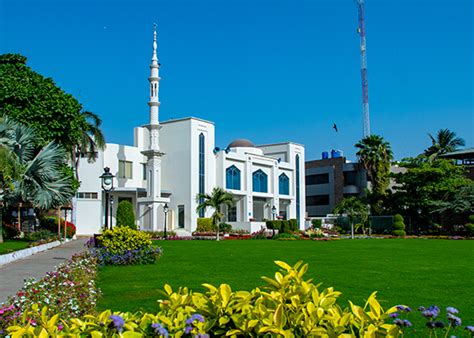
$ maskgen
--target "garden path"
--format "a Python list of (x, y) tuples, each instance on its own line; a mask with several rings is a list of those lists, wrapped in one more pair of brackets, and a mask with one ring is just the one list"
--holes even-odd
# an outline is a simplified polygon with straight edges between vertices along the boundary
[(79, 239), (68, 242), (60, 246), (28, 257), (2, 266), (0, 268), (0, 304), (7, 300), (8, 296), (15, 294), (23, 285), (25, 279), (32, 277), (38, 279), (44, 276), (48, 272), (54, 270), (55, 267), (75, 254), (84, 251), (85, 249), (84, 245), (88, 238), (79, 238)]

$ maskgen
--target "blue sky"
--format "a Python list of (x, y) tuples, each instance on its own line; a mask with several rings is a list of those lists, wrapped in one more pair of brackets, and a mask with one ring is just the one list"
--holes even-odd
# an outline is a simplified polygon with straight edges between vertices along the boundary
[[(107, 142), (131, 144), (133, 135), (132, 127), (148, 121), (148, 83), (153, 21), (158, 23), (160, 71), (160, 119), (195, 116), (216, 122), (216, 145), (224, 147), (234, 138), (245, 137), (259, 144), (291, 140), (306, 145), (306, 159), (318, 159), (323, 150), (342, 149), (350, 159), (354, 159), (354, 144), (362, 135), (359, 41), (357, 33), (357, 12), (354, 0), (309, 0), (305, 1), (235, 0), (102, 1), (0, 0), (0, 53), (18, 52), (28, 57), (28, 64), (36, 71), (55, 80), (58, 85), (79, 99), (85, 108), (101, 115)], [(397, 159), (418, 154), (429, 145), (428, 132), (434, 133), (441, 128), (449, 128), (465, 139), (469, 147), (474, 144), (473, 1), (466, 0), (366, 0), (366, 19), (370, 107), (372, 132), (383, 136), (391, 143)], [(338, 125), (339, 133), (332, 131), (333, 121)]]

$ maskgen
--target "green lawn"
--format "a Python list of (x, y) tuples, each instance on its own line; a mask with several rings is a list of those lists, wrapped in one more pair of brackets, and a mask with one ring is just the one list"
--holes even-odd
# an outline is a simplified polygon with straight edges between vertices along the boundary
[(4, 240), (4, 242), (0, 244), (0, 255), (2, 254), (6, 254), (11, 252), (27, 248), (29, 243), (28, 241), (16, 240)]
[(173, 287), (184, 286), (203, 291), (201, 284), (206, 282), (214, 284), (227, 283), (234, 289), (250, 289), (264, 284), (259, 277), (263, 275), (272, 276), (277, 269), (274, 260), (282, 260), (292, 264), (301, 259), (310, 264), (306, 277), (323, 283), (323, 287), (332, 286), (343, 293), (343, 302), (349, 299), (361, 304), (371, 292), (377, 290), (379, 298), (385, 306), (403, 304), (416, 308), (421, 305), (428, 306), (435, 303), (441, 307), (456, 306), (465, 322), (474, 324), (474, 241), (395, 239), (375, 239), (371, 240), (344, 240), (327, 242), (254, 240), (236, 241), (160, 241), (159, 245), (164, 249), (164, 255), (157, 264), (145, 266), (105, 267), (100, 270), (98, 284), (104, 294), (99, 303), (99, 309), (157, 311), (158, 291), (166, 282)]

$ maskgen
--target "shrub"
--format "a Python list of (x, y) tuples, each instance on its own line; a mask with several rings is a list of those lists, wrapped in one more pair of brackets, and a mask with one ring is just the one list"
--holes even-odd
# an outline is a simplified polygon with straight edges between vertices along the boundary
[(392, 228), (395, 230), (404, 230), (405, 228), (405, 224), (402, 222), (395, 222), (394, 224), (393, 222)]
[(270, 230), (276, 230), (280, 231), (281, 229), (282, 221), (280, 220), (273, 220), (271, 221), (266, 221), (266, 228)]
[(406, 232), (403, 230), (393, 230), (392, 233), (392, 235), (400, 237), (402, 237), (406, 236)]
[(229, 233), (232, 231), (232, 226), (230, 224), (226, 223), (221, 223), (219, 226), (219, 231), (222, 233), (228, 234)]
[(216, 230), (215, 226), (213, 226), (211, 218), (198, 218), (197, 221), (197, 226), (196, 231), (199, 232), (215, 232)]
[(393, 218), (393, 222), (395, 223), (396, 222), (404, 222), (404, 220), (403, 216), (399, 214), (395, 214)]
[(3, 235), (4, 239), (13, 239), (18, 237), (19, 235), (20, 237), (20, 232), (17, 228), (10, 224), (4, 223), (2, 228), (3, 230)]
[(290, 231), (290, 222), (287, 220), (282, 220), (281, 222), (280, 229), (279, 233), (289, 233)]
[(312, 226), (314, 229), (319, 228), (321, 228), (322, 224), (322, 220), (320, 219), (312, 219), (311, 222)]
[(465, 228), (467, 232), (468, 236), (474, 236), (474, 223), (467, 223), (466, 225), (465, 223)]
[[(50, 232), (56, 234), (58, 233), (58, 218), (53, 216), (42, 218), (40, 220), (40, 229), (48, 230)], [(72, 223), (68, 221), (66, 221), (62, 218), (60, 218), (60, 228), (61, 236), (65, 235), (64, 234), (64, 226), (66, 226), (66, 237), (68, 238), (72, 238), (76, 233), (76, 226)]]
[(117, 208), (116, 215), (116, 225), (124, 227), (128, 227), (132, 229), (137, 229), (136, 222), (135, 213), (133, 207), (133, 205), (128, 201), (124, 200), (119, 203)]
[(298, 223), (297, 219), (290, 219), (289, 222), (289, 227), (290, 231), (297, 231), (299, 230)]
[[(92, 336), (112, 337), (191, 336), (240, 336), (255, 337), (259, 336), (306, 337), (378, 337), (387, 336), (396, 337), (401, 334), (401, 330), (389, 316), (397, 311), (397, 306), (384, 311), (373, 292), (369, 297), (364, 307), (352, 303), (344, 308), (338, 298), (342, 294), (332, 288), (322, 290), (310, 280), (302, 279), (309, 266), (299, 261), (292, 267), (283, 262), (277, 261), (280, 271), (276, 272), (274, 278), (262, 277), (266, 283), (265, 292), (258, 288), (248, 291), (233, 291), (229, 285), (223, 284), (217, 287), (209, 284), (202, 284), (208, 290), (203, 293), (195, 293), (187, 288), (180, 288), (176, 291), (166, 284), (162, 293), (165, 299), (159, 303), (158, 313), (112, 313), (109, 309), (95, 316), (91, 315), (83, 318), (73, 319), (66, 315), (56, 317), (42, 314), (37, 305), (15, 325), (8, 328), (8, 335), (19, 336), (28, 331), (32, 336), (55, 336), (59, 335), (81, 337)], [(33, 320), (37, 325), (30, 325)]]
[(474, 223), (474, 215), (469, 215), (468, 219), (469, 221), (469, 223)]
[(57, 234), (51, 232), (45, 229), (42, 229), (37, 231), (29, 233), (25, 235), (25, 239), (29, 241), (36, 241), (41, 240), (48, 239), (52, 238), (57, 237)]
[[(151, 238), (163, 238), (164, 236), (164, 231), (146, 231), (149, 235), (150, 233)], [(174, 231), (167, 230), (167, 237), (172, 237), (176, 236), (176, 232)]]
[(152, 245), (151, 236), (147, 233), (125, 227), (116, 227), (112, 229), (106, 230), (102, 233), (101, 240), (101, 245), (106, 248), (109, 252), (114, 253), (119, 253), (126, 250), (131, 250), (138, 249)]

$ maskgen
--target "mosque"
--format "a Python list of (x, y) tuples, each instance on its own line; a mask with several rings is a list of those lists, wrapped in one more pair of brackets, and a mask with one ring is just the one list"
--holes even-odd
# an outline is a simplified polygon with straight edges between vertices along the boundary
[[(164, 121), (159, 121), (159, 87), (160, 83), (156, 33), (154, 29), (153, 50), (148, 80), (150, 88), (149, 111), (149, 124), (134, 128), (134, 146), (107, 143), (105, 151), (99, 151), (97, 160), (93, 163), (81, 158), (79, 174), (81, 185), (77, 194), (77, 209), (76, 222), (78, 235), (97, 233), (104, 224), (105, 214), (105, 196), (99, 178), (107, 166), (114, 177), (114, 188), (111, 194), (113, 203), (110, 209), (112, 224), (115, 224), (115, 214), (118, 203), (123, 200), (130, 201), (134, 205), (139, 229), (151, 231), (162, 231), (166, 220), (167, 229), (174, 231), (179, 235), (189, 235), (196, 229), (198, 217), (210, 217), (212, 210), (196, 212), (196, 196), (200, 193), (210, 193), (214, 187), (222, 187), (233, 194), (235, 203), (233, 207), (224, 210), (224, 221), (234, 228), (253, 232), (261, 229), (269, 219), (298, 219), (300, 229), (304, 229), (305, 211), (305, 150), (303, 145), (291, 142), (284, 142), (257, 146), (247, 139), (237, 139), (221, 150), (215, 144), (215, 126), (213, 122), (194, 117), (183, 118)], [(163, 212), (166, 204), (167, 213)]]

